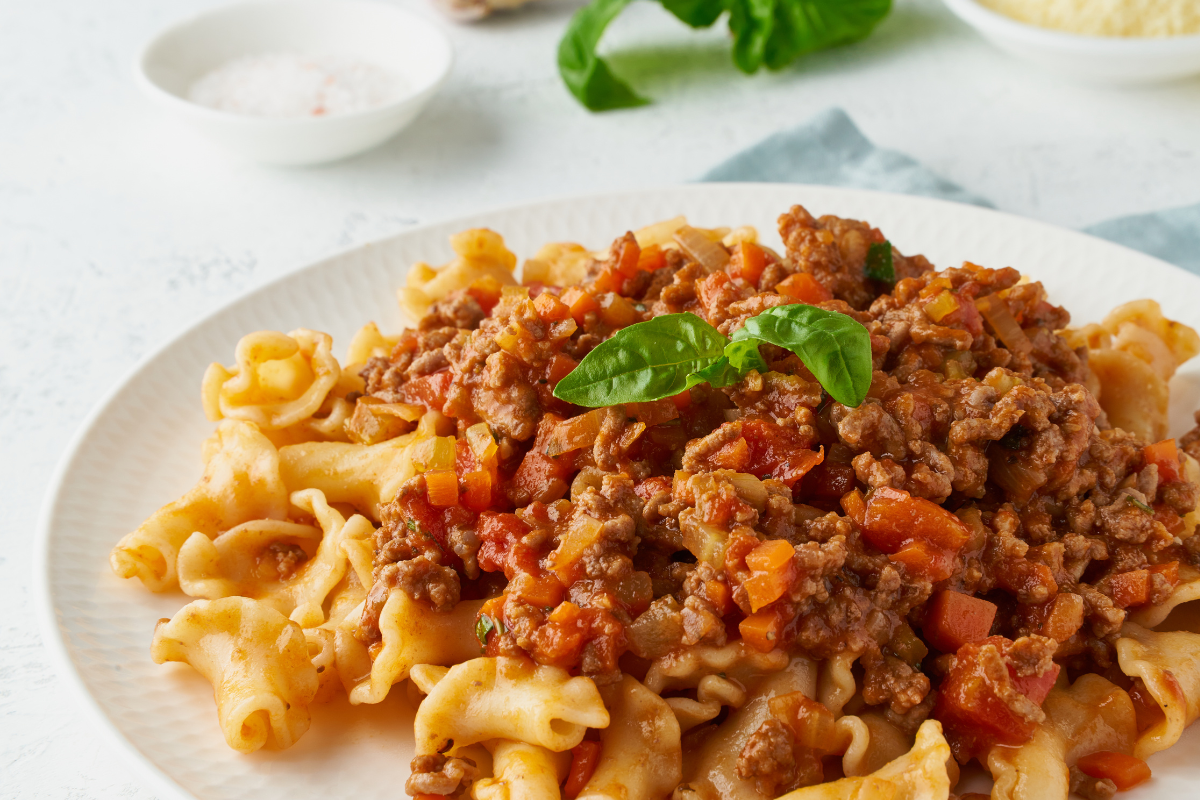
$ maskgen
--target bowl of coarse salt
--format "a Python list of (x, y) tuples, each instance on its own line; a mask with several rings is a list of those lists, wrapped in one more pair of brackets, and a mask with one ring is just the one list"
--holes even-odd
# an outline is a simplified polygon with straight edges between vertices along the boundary
[(1173, 80), (1200, 74), (1200, 0), (942, 0), (951, 11), (1002, 50), (1067, 77), (1089, 83), (1116, 86), (1132, 86)]
[(229, 151), (257, 162), (292, 165), (324, 163), (360, 153), (393, 137), (418, 115), (448, 75), (453, 60), (449, 40), (436, 26), (416, 14), (394, 6), (360, 0), (257, 0), (214, 9), (172, 26), (149, 41), (137, 61), (138, 84), (154, 99)]

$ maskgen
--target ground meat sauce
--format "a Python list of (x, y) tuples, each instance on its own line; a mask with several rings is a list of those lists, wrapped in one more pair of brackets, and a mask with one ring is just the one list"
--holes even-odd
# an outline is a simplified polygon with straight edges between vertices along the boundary
[[(1060, 334), (1070, 316), (1014, 270), (975, 266), (935, 271), (927, 259), (893, 252), (894, 284), (867, 277), (868, 248), (886, 239), (864, 222), (812, 215), (797, 205), (778, 220), (786, 254), (736, 245), (723, 269), (709, 270), (677, 249), (641, 251), (630, 233), (616, 240), (606, 261), (594, 262), (582, 287), (466, 288), (437, 303), (417, 330), (405, 331), (389, 358), (374, 358), (363, 371), (367, 394), (386, 402), (418, 403), (457, 425), (461, 503), (434, 507), (423, 475), (405, 484), (383, 514), (373, 586), (363, 612), (362, 631), (377, 645), (379, 612), (392, 587), (441, 611), (465, 597), (487, 598), (480, 615), (487, 655), (522, 655), (609, 683), (680, 647), (741, 639), (761, 650), (784, 648), (822, 660), (846, 652), (859, 654), (861, 699), (910, 732), (929, 714), (942, 720), (957, 757), (964, 762), (995, 743), (1020, 744), (1043, 717), (1040, 704), (1061, 669), (1114, 674), (1114, 640), (1129, 608), (1164, 600), (1178, 579), (1178, 564), (1200, 565), (1200, 542), (1179, 538), (1200, 489), (1184, 479), (1179, 454), (1172, 466), (1147, 455), (1148, 443), (1109, 425), (1090, 391), (1086, 349), (1072, 350)], [(553, 388), (591, 349), (622, 327), (668, 313), (692, 312), (729, 335), (765, 308), (797, 301), (782, 285), (809, 285), (809, 302), (850, 315), (869, 330), (875, 373), (865, 402), (853, 409), (832, 400), (794, 354), (763, 345), (769, 370), (721, 391), (702, 385), (668, 400), (595, 410), (577, 408), (552, 396)], [(748, 740), (737, 771), (769, 794), (821, 779), (821, 763), (774, 717)], [(420, 791), (442, 791), (467, 771), (439, 761)], [(979, 308), (1010, 315), (1023, 335), (1002, 343)], [(496, 453), (483, 465), (463, 440), (484, 423)], [(1180, 441), (1181, 450), (1200, 457), (1200, 427)], [(754, 255), (764, 263), (758, 273), (745, 267)]]

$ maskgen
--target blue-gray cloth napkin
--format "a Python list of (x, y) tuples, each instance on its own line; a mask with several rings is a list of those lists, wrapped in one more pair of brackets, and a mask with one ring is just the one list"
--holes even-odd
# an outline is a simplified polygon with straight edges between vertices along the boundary
[[(806, 183), (879, 190), (938, 198), (993, 208), (992, 203), (941, 177), (907, 155), (875, 146), (860, 132), (845, 112), (835, 108), (824, 112), (803, 125), (777, 133), (704, 173), (700, 180), (715, 182), (771, 182)], [(1114, 219), (1082, 229), (1088, 233), (1144, 252), (1200, 275), (1200, 204), (1192, 206)]]

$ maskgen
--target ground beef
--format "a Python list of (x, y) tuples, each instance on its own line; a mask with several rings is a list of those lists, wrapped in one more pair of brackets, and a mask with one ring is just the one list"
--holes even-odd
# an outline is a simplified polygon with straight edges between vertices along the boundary
[(1085, 774), (1077, 767), (1070, 767), (1070, 791), (1087, 800), (1111, 800), (1118, 790), (1115, 782), (1107, 778), (1094, 778)]
[(410, 775), (405, 785), (406, 792), (411, 795), (453, 795), (467, 790), (479, 772), (474, 761), (468, 758), (449, 757), (439, 754), (414, 757), (410, 765)]
[(286, 580), (292, 577), (298, 568), (308, 561), (308, 556), (299, 545), (285, 542), (272, 542), (259, 556), (258, 563), (260, 574), (265, 570), (271, 579)]
[(863, 699), (870, 705), (886, 705), (893, 714), (902, 715), (924, 701), (930, 690), (929, 678), (894, 656), (882, 654), (877, 651), (869, 651), (861, 660), (865, 670), (862, 687)]
[(738, 757), (736, 767), (737, 775), (744, 780), (753, 780), (759, 794), (768, 797), (776, 797), (779, 789), (790, 785), (796, 781), (796, 761), (794, 751), (794, 737), (789, 726), (771, 716), (749, 738)]

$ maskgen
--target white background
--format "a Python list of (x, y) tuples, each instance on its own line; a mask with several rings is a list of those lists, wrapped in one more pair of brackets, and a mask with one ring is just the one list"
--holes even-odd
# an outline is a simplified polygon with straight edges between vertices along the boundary
[[(749, 144), (835, 104), (846, 108), (869, 139), (906, 152), (1005, 210), (1076, 227), (1123, 214), (1200, 202), (1200, 79), (1149, 89), (1110, 91), (1063, 83), (993, 50), (933, 0), (903, 0), (867, 42), (810, 58), (782, 73), (747, 78), (733, 70), (721, 32), (693, 33), (650, 4), (635, 4), (612, 28), (604, 43), (655, 105), (626, 112), (589, 115), (563, 90), (554, 69), (554, 46), (575, 3), (552, 0), (469, 28), (445, 23), (458, 53), (453, 76), (422, 118), (400, 137), (357, 159), (320, 168), (280, 169), (233, 163), (139, 97), (129, 75), (138, 46), (163, 25), (212, 4), (195, 0), (0, 0), (0, 611), (0, 798), (151, 798), (127, 773), (113, 748), (79, 717), (47, 662), (33, 616), (30, 582), (32, 535), (48, 477), (83, 415), (136, 361), (166, 338), (248, 288), (333, 251), (439, 218), (555, 195), (672, 184), (688, 180)], [(402, 3), (435, 17), (421, 0)]]

